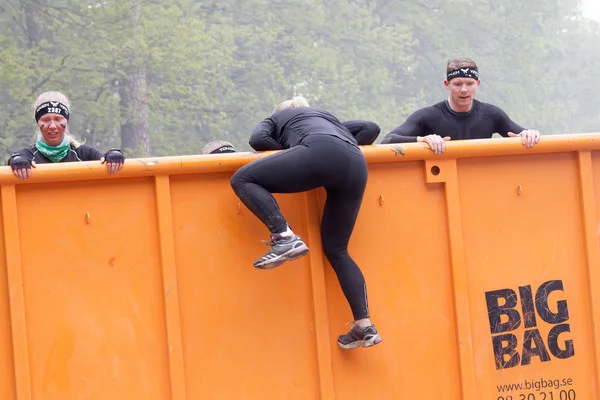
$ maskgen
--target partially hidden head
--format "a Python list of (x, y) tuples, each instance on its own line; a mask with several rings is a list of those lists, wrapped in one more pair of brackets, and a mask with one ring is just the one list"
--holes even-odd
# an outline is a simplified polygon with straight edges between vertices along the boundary
[(208, 143), (202, 150), (202, 154), (218, 154), (231, 153), (235, 153), (236, 151), (233, 145), (227, 141), (219, 140), (215, 140)]
[(450, 92), (450, 102), (452, 107), (456, 109), (455, 111), (470, 111), (473, 100), (480, 83), (478, 67), (474, 60), (467, 58), (456, 58), (448, 61), (446, 71), (446, 77), (444, 84)]
[(295, 96), (291, 99), (285, 101), (281, 103), (275, 108), (275, 112), (280, 111), (287, 109), (293, 108), (310, 107), (308, 101), (302, 96)]
[(39, 131), (36, 135), (36, 140), (41, 137), (44, 143), (50, 146), (59, 146), (66, 134), (70, 142), (77, 147), (80, 144), (69, 134), (68, 123), (70, 116), (70, 103), (67, 97), (63, 93), (55, 91), (51, 91), (40, 94), (33, 105), (34, 113), (34, 118), (38, 125)]

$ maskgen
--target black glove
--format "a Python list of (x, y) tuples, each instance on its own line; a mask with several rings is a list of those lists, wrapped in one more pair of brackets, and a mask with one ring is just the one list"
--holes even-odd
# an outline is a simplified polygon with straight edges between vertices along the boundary
[(105, 160), (105, 162), (110, 163), (124, 163), (125, 158), (124, 155), (121, 150), (117, 149), (110, 149), (110, 150), (106, 152), (103, 156)]
[(20, 169), (31, 169), (31, 160), (23, 156), (19, 155), (15, 155), (10, 158), (8, 163), (11, 167), (13, 171)]

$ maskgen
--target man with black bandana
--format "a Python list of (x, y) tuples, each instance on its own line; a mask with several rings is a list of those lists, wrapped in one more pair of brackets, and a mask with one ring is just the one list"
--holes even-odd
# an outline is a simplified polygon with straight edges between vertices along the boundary
[(480, 84), (478, 68), (473, 60), (466, 58), (460, 58), (449, 61), (447, 65), (447, 78), (444, 83), (450, 94), (448, 99), (416, 111), (401, 125), (389, 133), (383, 140), (381, 144), (415, 142), (426, 142), (436, 155), (445, 152), (445, 141), (453, 140), (491, 138), (495, 132), (505, 137), (521, 137), (524, 145), (531, 147), (540, 140), (540, 133), (536, 130), (525, 129), (511, 120), (505, 112), (498, 107), (488, 103), (484, 103), (474, 99), (477, 88)]

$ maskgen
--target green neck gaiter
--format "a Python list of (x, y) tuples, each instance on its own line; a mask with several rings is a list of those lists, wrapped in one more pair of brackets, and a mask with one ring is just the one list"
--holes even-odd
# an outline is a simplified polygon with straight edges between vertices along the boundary
[(61, 142), (58, 146), (50, 146), (45, 143), (42, 138), (42, 134), (38, 134), (36, 145), (36, 147), (40, 153), (53, 162), (58, 162), (66, 156), (68, 151), (70, 147), (70, 140), (65, 133)]

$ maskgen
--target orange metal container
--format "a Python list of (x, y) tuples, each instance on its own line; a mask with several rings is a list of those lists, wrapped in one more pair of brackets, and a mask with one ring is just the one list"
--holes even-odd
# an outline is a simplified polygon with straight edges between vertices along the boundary
[(322, 191), (276, 196), (286, 217), (311, 248), (310, 255), (270, 271), (254, 270), (251, 262), (266, 251), (267, 230), (239, 201), (228, 184), (234, 170), (263, 155), (247, 153), (128, 160), (120, 173), (110, 177), (99, 162), (38, 166), (29, 181), (21, 182), (6, 167), (0, 168), (1, 234), (0, 315), (0, 399), (38, 400), (97, 399), (281, 399), (582, 400), (600, 399), (598, 383), (600, 332), (600, 151), (600, 134), (545, 136), (539, 144), (528, 150), (516, 138), (449, 142), (446, 153), (436, 157), (422, 144), (369, 146), (362, 149), (369, 163), (369, 184), (349, 250), (366, 276), (372, 318), (385, 340), (373, 349), (339, 350), (336, 336), (348, 330), (351, 315), (334, 274), (320, 250), (319, 221), (325, 195)]

